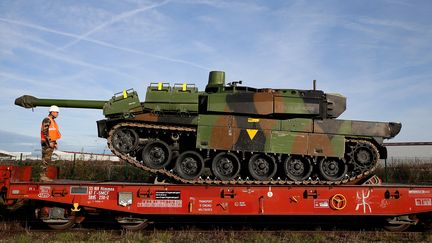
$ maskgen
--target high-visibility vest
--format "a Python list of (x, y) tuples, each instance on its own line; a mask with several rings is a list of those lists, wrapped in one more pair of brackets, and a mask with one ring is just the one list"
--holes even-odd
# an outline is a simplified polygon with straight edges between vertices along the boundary
[[(61, 138), (61, 134), (60, 134), (58, 126), (55, 120), (50, 117), (48, 117), (50, 120), (49, 133), (48, 133), (50, 141), (55, 141)], [(43, 128), (41, 124), (41, 141), (46, 141), (45, 135), (43, 133)]]

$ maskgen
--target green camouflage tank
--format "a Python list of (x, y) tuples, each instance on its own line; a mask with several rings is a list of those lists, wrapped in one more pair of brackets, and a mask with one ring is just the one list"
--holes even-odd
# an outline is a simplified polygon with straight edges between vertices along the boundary
[(225, 83), (225, 73), (220, 71), (211, 71), (208, 83), (204, 91), (199, 91), (195, 85), (183, 84), (151, 83), (147, 90), (145, 102), (140, 102), (137, 92), (130, 90), (126, 90), (113, 96), (109, 101), (40, 99), (30, 96), (23, 96), (15, 100), (15, 104), (28, 108), (54, 105), (66, 107), (102, 109), (106, 118), (97, 122), (99, 137), (106, 138), (113, 153), (133, 165), (153, 173), (158, 173), (184, 183), (213, 183), (293, 184), (309, 184), (315, 181), (323, 184), (357, 183), (371, 174), (380, 159), (386, 159), (387, 151), (383, 144), (383, 140), (392, 138), (398, 134), (401, 128), (401, 123), (342, 120), (337, 118), (346, 110), (346, 98), (338, 94), (325, 93), (320, 90), (276, 89), (260, 89), (244, 86), (239, 82)]

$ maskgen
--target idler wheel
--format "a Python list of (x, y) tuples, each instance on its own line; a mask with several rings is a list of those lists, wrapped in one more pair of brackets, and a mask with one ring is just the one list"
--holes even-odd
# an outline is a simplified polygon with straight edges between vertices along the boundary
[(324, 158), (319, 161), (318, 166), (319, 171), (322, 178), (322, 179), (330, 181), (336, 181), (341, 179), (346, 175), (348, 168), (348, 167), (342, 159), (334, 158)]
[(191, 180), (195, 179), (200, 176), (203, 172), (204, 168), (204, 161), (201, 155), (198, 153), (194, 151), (186, 151), (182, 153), (181, 153), (177, 159), (176, 161), (175, 168), (176, 171), (179, 176), (184, 179)]
[(172, 156), (172, 152), (167, 143), (164, 142), (160, 140), (155, 140), (157, 141), (152, 141), (146, 144), (142, 151), (142, 155), (143, 163), (147, 166), (153, 169), (160, 169), (164, 168), (170, 163)]
[(138, 147), (139, 139), (139, 137), (136, 131), (132, 129), (128, 128), (118, 128), (113, 132), (112, 143), (114, 148), (119, 151), (123, 153), (128, 153), (134, 150)]
[(374, 145), (368, 142), (359, 142), (354, 148), (352, 153), (354, 162), (360, 167), (364, 169), (369, 169), (373, 167), (376, 163), (377, 162), (379, 157), (379, 153), (377, 149), (376, 149)]
[(277, 168), (274, 158), (266, 155), (260, 154), (254, 154), (249, 160), (248, 165), (248, 169), (250, 174), (252, 178), (263, 181), (264, 180), (269, 180), (276, 174)]
[(309, 178), (312, 172), (313, 167), (312, 166), (310, 159), (307, 157), (293, 156), (289, 156), (284, 162), (284, 171), (286, 175), (290, 180), (297, 181), (301, 181), (305, 180)]
[(231, 153), (221, 152), (214, 157), (212, 161), (212, 171), (213, 173), (218, 179), (223, 180), (229, 180), (233, 179), (239, 174), (240, 170), (240, 164), (239, 160), (235, 154)]

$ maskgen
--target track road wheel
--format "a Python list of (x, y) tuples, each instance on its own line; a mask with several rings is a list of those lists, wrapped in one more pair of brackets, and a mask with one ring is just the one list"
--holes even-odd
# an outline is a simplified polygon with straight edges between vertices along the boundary
[(231, 153), (221, 152), (214, 157), (212, 161), (212, 171), (213, 173), (218, 179), (223, 180), (229, 180), (233, 179), (239, 174), (240, 170), (240, 164), (239, 160), (235, 154)]
[(131, 152), (137, 148), (138, 146), (139, 141), (139, 137), (137, 133), (132, 129), (128, 128), (118, 128), (113, 132), (112, 143), (114, 148), (119, 151), (123, 153), (127, 153)]
[(118, 217), (117, 220), (123, 229), (130, 231), (137, 231), (145, 229), (149, 224), (149, 223), (148, 219), (135, 218), (125, 217)]
[(284, 165), (284, 171), (286, 175), (290, 180), (297, 181), (302, 181), (307, 179), (310, 177), (313, 168), (310, 160), (308, 157), (294, 156), (289, 156), (284, 162), (283, 167)]
[(66, 230), (72, 228), (76, 223), (77, 219), (73, 212), (67, 209), (56, 207), (45, 207), (40, 209), (36, 212), (38, 213), (41, 220), (45, 223), (46, 223), (49, 228), (56, 230)]
[(270, 180), (275, 174), (277, 170), (276, 162), (275, 162), (274, 158), (263, 154), (254, 154), (249, 160), (248, 165), (248, 169), (250, 174), (254, 179), (263, 181), (266, 180)]
[(164, 168), (170, 163), (172, 156), (172, 152), (168, 145), (164, 142), (160, 140), (155, 140), (157, 141), (152, 141), (148, 143), (147, 144), (142, 151), (142, 155), (143, 163), (147, 166), (153, 169), (160, 169)]
[(342, 159), (334, 158), (322, 158), (318, 163), (318, 168), (322, 179), (329, 181), (336, 181), (341, 179), (346, 175), (348, 168), (348, 167)]
[(182, 153), (181, 153), (177, 159), (176, 161), (175, 168), (176, 171), (179, 176), (184, 179), (191, 180), (195, 179), (200, 176), (203, 172), (204, 168), (204, 161), (201, 155), (198, 153), (194, 151), (186, 151)]

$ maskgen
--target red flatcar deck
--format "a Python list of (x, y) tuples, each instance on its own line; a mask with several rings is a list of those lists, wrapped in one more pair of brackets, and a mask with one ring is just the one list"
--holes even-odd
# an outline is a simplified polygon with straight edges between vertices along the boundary
[[(56, 203), (77, 212), (83, 208), (99, 209), (145, 216), (152, 215), (239, 215), (255, 216), (257, 215), (302, 216), (385, 216), (389, 217), (406, 216), (407, 223), (416, 223), (410, 220), (411, 216), (432, 212), (432, 186), (385, 185), (333, 186), (318, 186), (236, 185), (222, 185), (212, 186), (198, 185), (152, 184), (58, 180), (47, 183), (33, 182), (29, 180), (31, 169), (27, 167), (0, 166), (0, 184), (3, 194), (3, 200), (10, 204), (20, 199), (26, 199), (49, 203)], [(403, 219), (396, 222), (403, 223)]]

